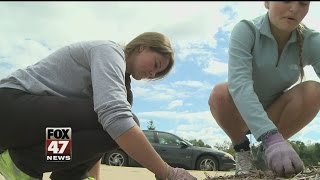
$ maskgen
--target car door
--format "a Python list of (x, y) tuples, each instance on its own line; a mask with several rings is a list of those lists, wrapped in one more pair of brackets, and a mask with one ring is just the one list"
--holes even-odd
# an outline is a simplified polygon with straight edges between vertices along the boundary
[(155, 149), (159, 154), (168, 164), (179, 167), (192, 168), (192, 149), (188, 147), (190, 146), (185, 145), (181, 145), (181, 141), (183, 141), (182, 139), (172, 134), (163, 132), (155, 132), (155, 136), (158, 141), (158, 142), (153, 144), (153, 145)]
[(157, 138), (154, 133), (154, 131), (144, 130), (143, 131), (143, 132), (148, 140), (152, 145), (158, 141), (156, 138)]

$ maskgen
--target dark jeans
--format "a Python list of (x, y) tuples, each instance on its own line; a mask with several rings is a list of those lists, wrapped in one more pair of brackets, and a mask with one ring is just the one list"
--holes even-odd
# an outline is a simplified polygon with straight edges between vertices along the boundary
[[(79, 180), (86, 176), (88, 170), (102, 157), (103, 153), (114, 149), (118, 147), (116, 143), (102, 127), (97, 119), (97, 115), (93, 109), (93, 103), (91, 99), (86, 99), (68, 98), (53, 96), (45, 96), (33, 95), (16, 89), (0, 88), (0, 150), (8, 149), (11, 157), (18, 168), (29, 175), (41, 179), (44, 172), (52, 172), (51, 179), (64, 180)], [(72, 161), (68, 162), (47, 162), (45, 158), (45, 131), (46, 127), (72, 127)]]

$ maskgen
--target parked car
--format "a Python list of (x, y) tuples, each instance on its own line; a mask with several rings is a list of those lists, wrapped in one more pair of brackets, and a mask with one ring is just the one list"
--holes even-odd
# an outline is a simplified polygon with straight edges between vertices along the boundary
[[(190, 170), (202, 170), (209, 171), (226, 170), (230, 170), (235, 168), (235, 161), (232, 155), (228, 153), (218, 150), (214, 148), (209, 148), (193, 146), (191, 143), (171, 133), (161, 131), (149, 130), (143, 130), (144, 133), (149, 141), (165, 162), (174, 167), (179, 167), (184, 168)], [(127, 155), (122, 149), (118, 148), (105, 154), (102, 159), (102, 163), (105, 164), (115, 166), (142, 166)]]

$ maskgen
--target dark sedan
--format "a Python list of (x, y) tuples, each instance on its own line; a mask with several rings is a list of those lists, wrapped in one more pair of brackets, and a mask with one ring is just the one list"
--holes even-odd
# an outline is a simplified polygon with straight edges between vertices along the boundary
[[(193, 146), (190, 142), (186, 141), (179, 137), (171, 133), (159, 131), (149, 130), (143, 130), (147, 138), (154, 148), (159, 154), (162, 158), (165, 161), (169, 164), (174, 167), (179, 167), (191, 170), (203, 170), (207, 171), (226, 170), (230, 170), (235, 168), (235, 161), (232, 155), (228, 153), (218, 150), (214, 148), (209, 148)], [(141, 166), (137, 162), (128, 156), (124, 151), (120, 149), (116, 149), (116, 150), (106, 153), (102, 159), (102, 163), (110, 165), (119, 166)]]

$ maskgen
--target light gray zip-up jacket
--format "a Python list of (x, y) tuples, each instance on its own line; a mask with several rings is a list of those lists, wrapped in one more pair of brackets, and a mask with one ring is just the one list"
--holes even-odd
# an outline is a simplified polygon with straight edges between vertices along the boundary
[(22, 90), (37, 95), (49, 95), (67, 97), (88, 98), (93, 99), (94, 109), (98, 116), (98, 120), (113, 139), (118, 137), (136, 124), (131, 113), (131, 107), (127, 99), (127, 95), (125, 83), (125, 72), (126, 68), (125, 55), (123, 50), (118, 44), (111, 41), (87, 41), (72, 44), (61, 48), (35, 64), (23, 69), (19, 69), (0, 81), (0, 88), (8, 87)]
[[(279, 57), (278, 52), (277, 43), (270, 30), (268, 13), (252, 20), (243, 20), (236, 24), (231, 34), (229, 49), (228, 83), (229, 91), (242, 117), (257, 140), (265, 133), (272, 130), (277, 129), (273, 122), (268, 117), (265, 109), (280, 96), (283, 92), (294, 84), (299, 78), (299, 50), (297, 35), (298, 34), (294, 31)], [(303, 53), (304, 65), (312, 65), (316, 73), (320, 75), (320, 33), (307, 28), (304, 34)]]

